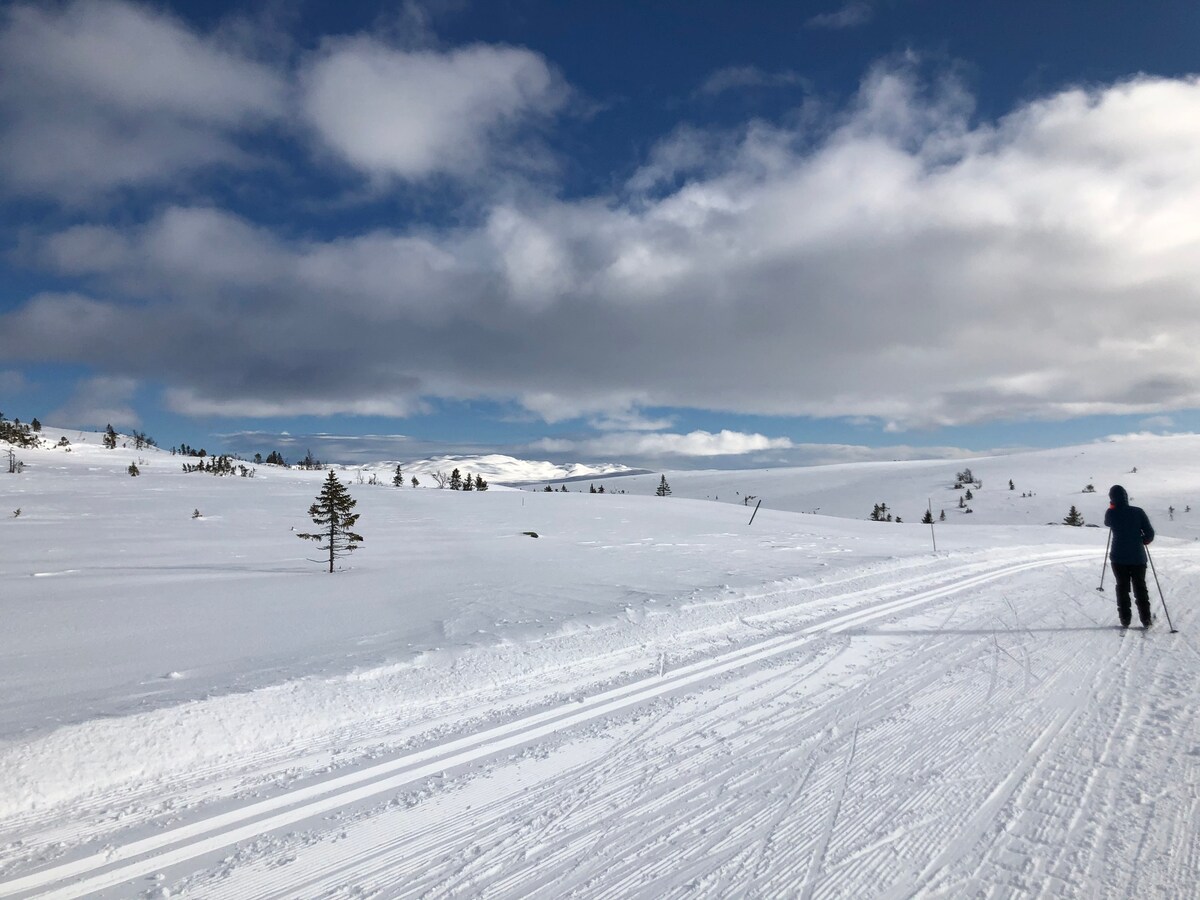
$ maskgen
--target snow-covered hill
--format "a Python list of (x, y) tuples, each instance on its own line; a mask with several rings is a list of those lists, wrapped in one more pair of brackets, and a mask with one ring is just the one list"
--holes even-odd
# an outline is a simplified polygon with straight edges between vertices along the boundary
[(404, 462), (386, 461), (362, 467), (365, 471), (376, 472), (381, 481), (386, 474), (389, 481), (397, 465), (401, 466), (405, 479), (415, 476), (423, 483), (432, 486), (434, 474), (439, 472), (448, 475), (457, 467), (463, 475), (482, 476), (485, 481), (499, 485), (515, 485), (535, 483), (558, 483), (588, 478), (600, 478), (640, 473), (644, 471), (617, 464), (586, 465), (579, 463), (562, 465), (544, 461), (525, 460), (499, 454), (468, 456), (444, 456)]
[[(857, 519), (868, 518), (875, 503), (884, 503), (906, 522), (918, 522), (929, 506), (937, 518), (944, 509), (948, 524), (1033, 525), (1062, 521), (1073, 504), (1090, 524), (1102, 524), (1109, 486), (1120, 483), (1128, 489), (1133, 502), (1144, 507), (1167, 532), (1184, 537), (1200, 537), (1200, 435), (1161, 436), (1131, 435), (1079, 446), (958, 460), (876, 462), (780, 469), (665, 472), (674, 496), (744, 504), (748, 495), (762, 500), (765, 508)], [(618, 488), (648, 495), (658, 486), (660, 473), (620, 479)], [(955, 490), (956, 475), (967, 468), (983, 487), (969, 485)], [(969, 515), (957, 505), (970, 488)], [(1175, 507), (1176, 519), (1169, 522), (1169, 508)]]
[[(24, 471), (0, 478), (0, 895), (23, 896), (677, 896), (1189, 896), (1200, 857), (1194, 802), (1200, 783), (1200, 656), (1192, 598), (1200, 592), (1200, 437), (1135, 438), (985, 459), (734, 472), (659, 472), (607, 480), (627, 493), (457, 492), (372, 485), (345, 470), (365, 543), (331, 576), (296, 537), (325, 473), (260, 466), (252, 479), (184, 472), (169, 451), (101, 448), (98, 436), (66, 432), (71, 448), (18, 450)], [(1151, 547), (1176, 635), (1155, 590), (1159, 623), (1147, 634), (1116, 631), (1111, 576), (1103, 571), (1104, 531), (1058, 525), (1072, 503), (1095, 523), (1116, 480), (1146, 507), (1162, 537)], [(953, 476), (967, 466), (979, 480), (968, 514), (958, 511)], [(928, 499), (948, 516), (934, 531), (917, 523)], [(865, 521), (875, 502), (886, 502), (904, 523)], [(746, 494), (764, 501), (751, 526)], [(674, 494), (653, 496), (663, 473)]]

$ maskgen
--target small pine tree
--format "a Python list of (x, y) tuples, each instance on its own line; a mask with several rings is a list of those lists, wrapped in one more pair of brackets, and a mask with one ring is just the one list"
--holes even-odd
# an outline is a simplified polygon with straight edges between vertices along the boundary
[(475, 491), (484, 491), (488, 490), (488, 482), (482, 478), (482, 476), (477, 474), (475, 477)]
[(140, 475), (140, 471), (138, 467), (135, 463), (130, 463), (127, 470), (129, 475), (133, 477), (136, 477)]
[(329, 551), (329, 572), (333, 573), (335, 559), (355, 550), (363, 537), (352, 530), (360, 515), (350, 512), (356, 504), (344, 486), (338, 481), (335, 472), (331, 470), (316, 501), (310, 506), (309, 515), (322, 530), (314, 533), (297, 533), (298, 538), (326, 542), (320, 549)]
[(452, 472), (449, 479), (448, 485), (451, 490), (462, 490), (462, 475), (457, 467)]
[(1084, 519), (1075, 506), (1072, 505), (1067, 516), (1063, 519), (1063, 524), (1078, 527), (1084, 525)]
[(605, 492), (605, 486), (602, 484), (598, 489), (597, 493), (604, 494)]
[(975, 498), (971, 490), (968, 488), (965, 493), (965, 501), (969, 501)]
[(111, 424), (107, 424), (102, 443), (106, 449), (115, 449), (117, 441), (117, 435)]
[(392, 484), (397, 487), (402, 487), (404, 483), (401, 466), (397, 464), (392, 482)]
[(1015, 485), (1012, 479), (1010, 479), (1008, 483), (1009, 485), (1009, 490), (1011, 491), (1015, 490)]
[(474, 482), (472, 477), (468, 473), (463, 480), (462, 487), (462, 491), (474, 491)]
[(939, 521), (945, 522), (946, 518), (946, 517), (944, 509), (941, 509), (939, 517)]
[(934, 519), (931, 510), (927, 509), (921, 520), (921, 524), (934, 524)]
[(31, 421), (30, 426), (33, 432), (37, 433), (41, 433), (42, 427), (40, 421), (36, 417)]
[(411, 479), (411, 484), (413, 488), (417, 488), (419, 486), (419, 482), (418, 477), (414, 475)]
[(671, 489), (666, 479), (665, 474), (660, 476), (660, 482), (656, 490), (656, 495), (662, 497), (671, 495)]

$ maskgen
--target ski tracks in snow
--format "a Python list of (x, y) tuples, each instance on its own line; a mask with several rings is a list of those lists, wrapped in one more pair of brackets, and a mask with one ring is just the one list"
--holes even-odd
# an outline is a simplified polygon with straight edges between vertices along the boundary
[[(557, 897), (1022, 895), (1116, 897), (1187, 884), (1200, 863), (1195, 832), (1200, 736), (1194, 723), (1196, 654), (1186, 637), (1078, 628), (1080, 607), (1045, 601), (1050, 585), (1075, 593), (1085, 589), (1092, 553), (1049, 551), (913, 576), (881, 597), (880, 584), (839, 594), (835, 610), (804, 627), (353, 771), (303, 783), (273, 798), (245, 803), (0, 882), (0, 895), (71, 897), (93, 894), (117, 896), (169, 887), (171, 897), (399, 896)], [(1143, 783), (1142, 772), (1171, 770), (1178, 759), (1179, 789)], [(1111, 598), (1085, 605), (1102, 621)], [(1159, 650), (1163, 640), (1179, 641), (1179, 649)]]

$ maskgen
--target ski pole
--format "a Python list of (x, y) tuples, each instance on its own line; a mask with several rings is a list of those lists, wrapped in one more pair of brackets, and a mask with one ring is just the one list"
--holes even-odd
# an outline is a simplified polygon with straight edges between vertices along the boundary
[(1145, 547), (1147, 558), (1150, 563), (1151, 568), (1158, 591), (1160, 595), (1160, 599), (1167, 619), (1171, 634), (1177, 633), (1177, 629), (1173, 627), (1159, 581), (1148, 546)]
[(1102, 592), (1104, 591), (1104, 579), (1108, 566), (1108, 557), (1109, 549), (1111, 545), (1112, 533), (1110, 528), (1108, 534), (1108, 538), (1102, 564), (1102, 573), (1099, 586), (1095, 590)]

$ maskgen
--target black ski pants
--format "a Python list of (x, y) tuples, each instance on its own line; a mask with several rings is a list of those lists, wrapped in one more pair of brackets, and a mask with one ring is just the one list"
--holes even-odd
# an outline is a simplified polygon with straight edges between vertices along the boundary
[(1128, 626), (1131, 621), (1131, 585), (1133, 592), (1140, 620), (1144, 627), (1151, 623), (1151, 613), (1148, 590), (1145, 577), (1147, 566), (1123, 564), (1113, 562), (1111, 566), (1115, 579), (1119, 619), (1122, 626)]

